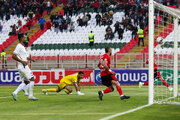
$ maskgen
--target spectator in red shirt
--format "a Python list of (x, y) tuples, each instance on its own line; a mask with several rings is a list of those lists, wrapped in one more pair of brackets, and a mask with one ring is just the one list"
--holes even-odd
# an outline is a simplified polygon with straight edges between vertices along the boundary
[(27, 18), (26, 22), (27, 20), (27, 23), (26, 28), (27, 26), (29, 31), (32, 23), (32, 22), (30, 18)]
[(79, 1), (79, 7), (81, 8), (83, 5), (83, 1), (81, 1), (83, 0)]
[(38, 11), (35, 16), (35, 17), (38, 21), (41, 17), (40, 13)]
[(93, 4), (94, 12), (97, 12), (100, 5), (100, 3), (96, 0), (95, 1)]
[(52, 26), (50, 19), (46, 24), (47, 29), (51, 29), (51, 25)]
[(78, 3), (76, 12), (80, 11), (83, 6), (83, 1), (82, 0), (78, 1), (80, 2), (76, 1)]

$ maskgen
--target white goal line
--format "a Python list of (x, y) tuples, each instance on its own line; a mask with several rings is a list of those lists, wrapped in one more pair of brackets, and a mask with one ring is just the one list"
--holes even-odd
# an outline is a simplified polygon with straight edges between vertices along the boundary
[(99, 120), (108, 120), (116, 117), (119, 116), (133, 112), (144, 108), (149, 106), (153, 104), (146, 104), (148, 105), (144, 105), (130, 110), (123, 112), (112, 115), (101, 119)]

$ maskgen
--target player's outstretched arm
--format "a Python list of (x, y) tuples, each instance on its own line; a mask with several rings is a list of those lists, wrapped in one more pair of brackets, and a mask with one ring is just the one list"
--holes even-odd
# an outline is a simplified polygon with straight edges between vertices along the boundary
[(26, 61), (22, 61), (22, 60), (18, 58), (16, 54), (13, 54), (12, 57), (13, 59), (19, 62), (21, 62), (25, 67), (27, 64), (27, 62)]
[(80, 92), (80, 88), (76, 82), (75, 81), (74, 85), (76, 89), (78, 95), (83, 95), (85, 94)]
[(80, 88), (76, 82), (75, 81), (74, 85), (76, 89), (77, 92), (80, 91)]

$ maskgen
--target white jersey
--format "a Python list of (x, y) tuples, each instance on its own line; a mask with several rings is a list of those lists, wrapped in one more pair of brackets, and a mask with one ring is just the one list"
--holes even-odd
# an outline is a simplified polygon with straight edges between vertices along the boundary
[[(19, 43), (16, 47), (13, 53), (17, 55), (17, 57), (23, 61), (27, 61), (27, 58), (29, 55), (25, 48), (22, 44)], [(20, 68), (24, 67), (22, 63), (18, 62), (18, 69), (22, 69)]]

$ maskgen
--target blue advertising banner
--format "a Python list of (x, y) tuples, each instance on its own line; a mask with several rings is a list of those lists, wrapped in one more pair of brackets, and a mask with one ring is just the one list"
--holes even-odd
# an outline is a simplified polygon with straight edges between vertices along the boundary
[[(115, 75), (117, 79), (120, 83), (121, 84), (138, 84), (140, 82), (144, 82), (148, 81), (148, 70), (146, 69), (130, 69), (126, 70), (112, 70), (116, 72), (116, 75)], [(96, 70), (94, 71), (95, 77), (94, 75), (95, 80), (95, 84), (101, 85), (102, 83), (101, 84), (100, 70)]]
[(20, 80), (19, 72), (16, 70), (9, 70), (7, 71), (0, 71), (0, 85), (12, 85), (13, 84), (14, 85), (19, 84), (23, 81)]

